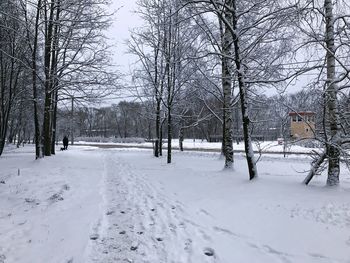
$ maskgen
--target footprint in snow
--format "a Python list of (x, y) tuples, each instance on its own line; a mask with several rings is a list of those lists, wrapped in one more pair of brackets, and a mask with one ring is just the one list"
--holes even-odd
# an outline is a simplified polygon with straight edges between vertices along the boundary
[(18, 222), (18, 226), (21, 226), (27, 223), (27, 220), (24, 221), (19, 223)]
[(138, 249), (139, 243), (137, 242), (133, 242), (130, 248), (130, 250), (134, 251)]
[(97, 234), (91, 234), (90, 237), (91, 240), (97, 240), (99, 237), (99, 235)]
[(215, 256), (215, 252), (214, 249), (210, 248), (205, 248), (204, 251), (203, 251), (206, 256), (211, 256), (209, 257)]
[(185, 243), (185, 249), (184, 247), (185, 251), (190, 251), (191, 249), (192, 244), (192, 240), (191, 239), (187, 239)]
[(63, 201), (64, 199), (61, 194), (62, 193), (56, 193), (52, 195), (49, 199), (50, 201), (54, 202)]
[(212, 217), (213, 217), (209, 212), (204, 209), (200, 209), (198, 212), (198, 214), (207, 216)]
[(40, 203), (41, 202), (37, 200), (32, 198), (25, 198), (25, 202), (28, 203), (39, 205)]

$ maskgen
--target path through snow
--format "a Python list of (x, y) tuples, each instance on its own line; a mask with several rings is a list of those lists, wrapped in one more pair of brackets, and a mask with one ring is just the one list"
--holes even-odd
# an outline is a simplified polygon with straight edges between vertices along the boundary
[(105, 170), (104, 178), (105, 182), (104, 203), (105, 213), (97, 227), (99, 238), (92, 243), (92, 262), (192, 262), (214, 262), (217, 257), (211, 247), (210, 237), (203, 235), (200, 227), (186, 218), (181, 203), (169, 199), (161, 193), (162, 189), (158, 189), (147, 180), (143, 174), (136, 173), (133, 167), (115, 154), (110, 152), (105, 154)]

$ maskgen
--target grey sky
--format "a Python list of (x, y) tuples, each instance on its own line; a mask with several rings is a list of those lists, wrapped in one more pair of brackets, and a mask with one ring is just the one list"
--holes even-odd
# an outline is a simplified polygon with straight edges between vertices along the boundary
[[(123, 84), (130, 85), (130, 67), (136, 59), (135, 57), (127, 53), (127, 47), (126, 42), (130, 36), (130, 30), (134, 28), (142, 25), (142, 21), (138, 15), (134, 12), (137, 8), (136, 0), (113, 0), (111, 8), (114, 10), (118, 10), (114, 18), (114, 22), (108, 32), (108, 36), (111, 40), (111, 43), (116, 46), (113, 49), (114, 57), (114, 62), (118, 67), (119, 71), (125, 76), (123, 79)], [(299, 90), (309, 81), (310, 77), (305, 76), (297, 78), (299, 79), (295, 83), (288, 88), (288, 92), (295, 92)], [(266, 95), (271, 95), (276, 93), (276, 90), (274, 88), (266, 89)], [(120, 99), (115, 100), (119, 101)], [(111, 102), (115, 102), (114, 100)]]
[(137, 14), (133, 13), (136, 9), (136, 0), (114, 0), (112, 6), (113, 10), (118, 10), (117, 14), (115, 15), (114, 22), (108, 33), (109, 38), (111, 39), (112, 43), (117, 47), (113, 48), (114, 56), (114, 63), (118, 65), (120, 70), (124, 74), (129, 73), (129, 66), (133, 59), (131, 55), (127, 53), (127, 48), (125, 43), (128, 39), (130, 35), (129, 30), (133, 28), (137, 27), (141, 25), (141, 21)]

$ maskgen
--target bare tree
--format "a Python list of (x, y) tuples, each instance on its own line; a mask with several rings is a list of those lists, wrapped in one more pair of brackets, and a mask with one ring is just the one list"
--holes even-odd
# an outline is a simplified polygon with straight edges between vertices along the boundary
[(43, 7), (42, 0), (38, 0), (34, 5), (35, 10), (34, 15), (34, 23), (31, 23), (32, 16), (29, 10), (27, 1), (22, 1), (22, 7), (25, 19), (27, 43), (31, 52), (31, 59), (29, 63), (32, 73), (32, 90), (33, 108), (35, 143), (35, 153), (36, 159), (43, 157), (42, 146), (42, 140), (40, 127), (39, 120), (38, 103), (39, 99), (38, 90), (38, 78), (39, 74), (38, 65), (38, 50), (40, 18), (40, 14)]
[(307, 184), (311, 181), (314, 175), (318, 174), (323, 170), (325, 161), (328, 161), (328, 169), (327, 186), (334, 186), (339, 184), (339, 177), (341, 156), (344, 156), (344, 161), (348, 161), (348, 155), (343, 146), (349, 141), (347, 133), (342, 130), (344, 118), (341, 118), (342, 114), (339, 105), (340, 94), (346, 94), (346, 90), (349, 89), (350, 71), (347, 65), (348, 61), (349, 47), (346, 43), (349, 39), (348, 33), (349, 29), (348, 14), (350, 7), (346, 1), (339, 1), (325, 0), (321, 3), (313, 1), (307, 1), (303, 2), (303, 22), (300, 27), (301, 32), (306, 36), (303, 45), (312, 47), (316, 46), (321, 48), (317, 55), (317, 63), (319, 64), (318, 79), (319, 83), (323, 86), (324, 113), (323, 114), (323, 132), (324, 136), (320, 139), (324, 145), (324, 152), (320, 154), (313, 161), (311, 170), (303, 182)]
[(138, 80), (147, 87), (141, 91), (136, 91), (142, 93), (142, 96), (154, 98), (155, 102), (155, 118), (156, 134), (154, 155), (158, 158), (161, 154), (161, 129), (162, 101), (164, 92), (165, 80), (165, 65), (164, 50), (166, 38), (165, 35), (165, 21), (166, 17), (165, 10), (165, 1), (161, 0), (155, 0), (151, 1), (147, 0), (143, 0), (138, 2), (139, 9), (138, 12), (147, 25), (147, 28), (139, 29), (134, 29), (133, 33), (129, 42), (129, 48), (130, 52), (138, 57), (139, 61), (142, 66), (142, 70), (136, 70), (134, 76), (134, 81)]
[(24, 31), (22, 25), (22, 21), (20, 18), (20, 9), (19, 2), (15, 1), (2, 1), (0, 4), (0, 157), (4, 148), (9, 125), (9, 120), (13, 119), (11, 116), (16, 108), (14, 107), (26, 93), (26, 76), (27, 70), (22, 61), (28, 58), (25, 44)]
[[(239, 90), (242, 120), (246, 155), (249, 173), (249, 178), (252, 179), (257, 176), (257, 170), (252, 145), (250, 130), (251, 118), (248, 107), (250, 94), (253, 88), (282, 81), (288, 77), (283, 75), (283, 71), (279, 70), (278, 66), (291, 49), (286, 44), (291, 32), (288, 28), (291, 20), (294, 16), (292, 14), (296, 8), (295, 4), (281, 3), (274, 1), (267, 0), (261, 1), (226, 1), (216, 0), (202, 1), (198, 0), (196, 1), (185, 1), (185, 3), (195, 5), (199, 13), (208, 12), (212, 12), (219, 16), (221, 22), (226, 26), (232, 37), (233, 52), (232, 57), (235, 66), (234, 71)], [(228, 17), (222, 10), (226, 8), (230, 14)], [(268, 52), (274, 49), (274, 53)]]

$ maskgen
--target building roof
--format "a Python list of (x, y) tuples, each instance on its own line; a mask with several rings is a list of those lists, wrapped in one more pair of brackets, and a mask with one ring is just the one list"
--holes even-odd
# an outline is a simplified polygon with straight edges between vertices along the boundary
[(314, 116), (315, 114), (315, 112), (309, 111), (303, 111), (299, 112), (291, 112), (290, 111), (289, 116)]

